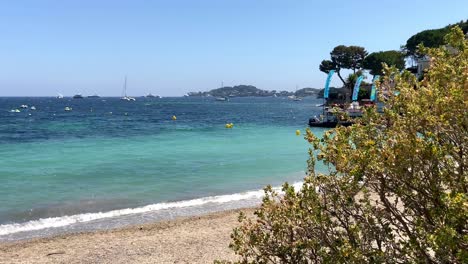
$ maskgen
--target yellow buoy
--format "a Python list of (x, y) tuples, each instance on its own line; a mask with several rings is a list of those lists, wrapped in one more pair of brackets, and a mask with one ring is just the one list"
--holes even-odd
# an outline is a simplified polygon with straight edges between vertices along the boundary
[(232, 128), (233, 127), (233, 123), (227, 123), (225, 126), (225, 128)]
[(300, 130), (296, 130), (296, 132), (295, 132), (297, 136), (301, 135), (301, 131)]
[(177, 118), (174, 114), (172, 117), (172, 120), (177, 120)]

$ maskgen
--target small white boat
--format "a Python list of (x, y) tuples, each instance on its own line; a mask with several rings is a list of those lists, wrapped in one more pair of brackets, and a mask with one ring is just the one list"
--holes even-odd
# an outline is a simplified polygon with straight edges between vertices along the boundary
[(119, 99), (126, 101), (135, 101), (137, 100), (133, 97), (127, 96), (126, 89), (127, 91), (127, 76), (125, 76), (123, 91), (123, 96)]
[(298, 90), (298, 86), (296, 84), (296, 90), (294, 94), (290, 96), (288, 96), (288, 98), (294, 101), (301, 101), (302, 99), (301, 97), (297, 96), (296, 95)]
[(70, 107), (66, 107), (65, 106), (64, 111), (72, 111), (72, 108)]
[(215, 100), (218, 101), (228, 101), (230, 100), (226, 97), (216, 97)]
[(30, 109), (31, 110), (36, 110), (36, 107), (35, 106), (31, 106)]
[(158, 95), (154, 95), (150, 93), (149, 93), (144, 97), (151, 98), (160, 98), (160, 96)]
[(300, 97), (298, 97), (294, 95), (290, 95), (292, 96), (288, 96), (288, 99), (295, 101), (300, 101), (303, 99)]
[(128, 101), (135, 101), (137, 100), (133, 97), (127, 96), (123, 96), (125, 97), (120, 98), (121, 100)]
[(28, 107), (28, 105), (24, 105), (24, 104), (20, 106), (20, 108), (25, 109), (29, 108)]
[(13, 109), (8, 112), (12, 113), (17, 113), (22, 112), (18, 109)]
[(59, 94), (55, 97), (58, 99), (63, 99), (64, 97), (61, 93), (57, 93)]

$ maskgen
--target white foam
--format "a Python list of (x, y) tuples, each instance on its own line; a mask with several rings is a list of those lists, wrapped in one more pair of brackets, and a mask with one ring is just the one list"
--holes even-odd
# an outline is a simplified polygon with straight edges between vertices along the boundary
[[(215, 203), (220, 204), (244, 200), (251, 199), (256, 199), (260, 200), (264, 195), (264, 190), (257, 190), (255, 191), (251, 191), (226, 195), (213, 196), (195, 199), (176, 202), (159, 203), (135, 208), (131, 208), (108, 211), (108, 212), (89, 213), (66, 216), (46, 218), (30, 221), (23, 223), (17, 223), (0, 225), (0, 236), (21, 232), (38, 230), (50, 228), (62, 227), (78, 223), (82, 223), (100, 219), (122, 216), (126, 215), (143, 213), (167, 209), (182, 208), (186, 207), (199, 206), (210, 203)], [(302, 185), (302, 182), (297, 182), (293, 184), (295, 190), (299, 190)], [(274, 187), (273, 189), (277, 191), (281, 191), (281, 187)]]

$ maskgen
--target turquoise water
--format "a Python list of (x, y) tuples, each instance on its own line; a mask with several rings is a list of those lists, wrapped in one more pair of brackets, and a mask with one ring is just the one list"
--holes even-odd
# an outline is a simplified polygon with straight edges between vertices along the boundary
[[(2, 184), (0, 191), (0, 231), (15, 225), (28, 223), (35, 220), (128, 208), (137, 208), (145, 205), (192, 200), (199, 198), (239, 193), (260, 189), (268, 184), (277, 186), (284, 182), (298, 182), (305, 176), (308, 144), (301, 136), (296, 136), (295, 131), (299, 129), (304, 133), (308, 117), (321, 111), (313, 105), (321, 102), (313, 99), (296, 102), (274, 98), (235, 98), (228, 103), (196, 98), (141, 99), (136, 102), (123, 102), (114, 98), (73, 100), (61, 100), (50, 98), (1, 98), (0, 103), (0, 177)], [(20, 113), (8, 113), (10, 109), (25, 103), (36, 106), (37, 111), (25, 110)], [(73, 107), (72, 113), (62, 111), (67, 104)], [(223, 126), (228, 122), (234, 123), (234, 128), (228, 130)], [(173, 114), (178, 116), (176, 121), (169, 119)], [(323, 130), (315, 129), (316, 134), (321, 134)]]

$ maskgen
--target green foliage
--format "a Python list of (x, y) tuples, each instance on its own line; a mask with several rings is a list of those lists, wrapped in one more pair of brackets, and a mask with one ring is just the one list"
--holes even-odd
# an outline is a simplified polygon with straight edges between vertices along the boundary
[(407, 54), (407, 56), (420, 56), (417, 51), (418, 45), (421, 44), (425, 45), (427, 47), (437, 47), (444, 44), (444, 36), (448, 33), (446, 28), (440, 29), (425, 30), (414, 35), (408, 39), (405, 46)]
[(362, 86), (360, 90), (359, 89), (358, 97), (358, 101), (364, 99), (369, 99), (370, 97), (370, 90), (366, 89), (362, 89)]
[(328, 74), (331, 70), (338, 70), (337, 65), (335, 64), (330, 60), (323, 60), (319, 66), (320, 71), (321, 71)]
[[(425, 54), (418, 51), (418, 45), (422, 44), (426, 47), (430, 47), (434, 48), (444, 44), (444, 36), (449, 32), (452, 25), (449, 25), (443, 28), (427, 30), (422, 31), (412, 36), (408, 39), (404, 48), (406, 51), (406, 56), (419, 57), (423, 56)], [(464, 33), (468, 33), (468, 20), (454, 24), (461, 28)]]
[(404, 54), (398, 51), (392, 50), (388, 51), (375, 52), (370, 54), (364, 59), (363, 64), (363, 68), (369, 70), (371, 75), (383, 75), (383, 62), (389, 66), (395, 66), (397, 69), (402, 70), (405, 68)]
[(353, 70), (354, 73), (357, 70), (362, 68), (362, 63), (368, 52), (363, 47), (355, 46), (347, 46), (341, 45), (334, 48), (332, 52), (330, 53), (332, 62), (337, 65), (338, 68), (349, 69)]
[[(468, 42), (459, 28), (454, 28), (446, 38), (447, 43), (457, 52), (444, 47), (420, 49), (431, 57), (431, 65), (423, 80), (419, 82), (412, 74), (386, 67), (380, 82), (380, 100), (385, 102), (384, 113), (378, 113), (374, 107), (366, 108), (363, 117), (350, 127), (338, 127), (326, 132), (321, 139), (308, 130), (305, 138), (311, 144), (308, 174), (300, 191), (285, 183), (282, 195), (267, 186), (262, 204), (255, 214), (256, 218), (239, 217), (240, 226), (233, 231), (231, 247), (240, 257), (239, 263), (468, 263), (468, 111)], [(330, 167), (329, 175), (316, 174), (314, 167), (317, 158)]]
[(335, 70), (341, 81), (342, 81), (345, 86), (346, 84), (345, 80), (341, 77), (341, 69), (349, 69), (353, 70), (353, 73), (362, 68), (362, 63), (367, 54), (365, 48), (357, 46), (351, 46), (339, 45), (334, 48), (330, 54), (331, 60), (323, 60), (319, 67), (320, 71), (327, 73), (331, 70)]

